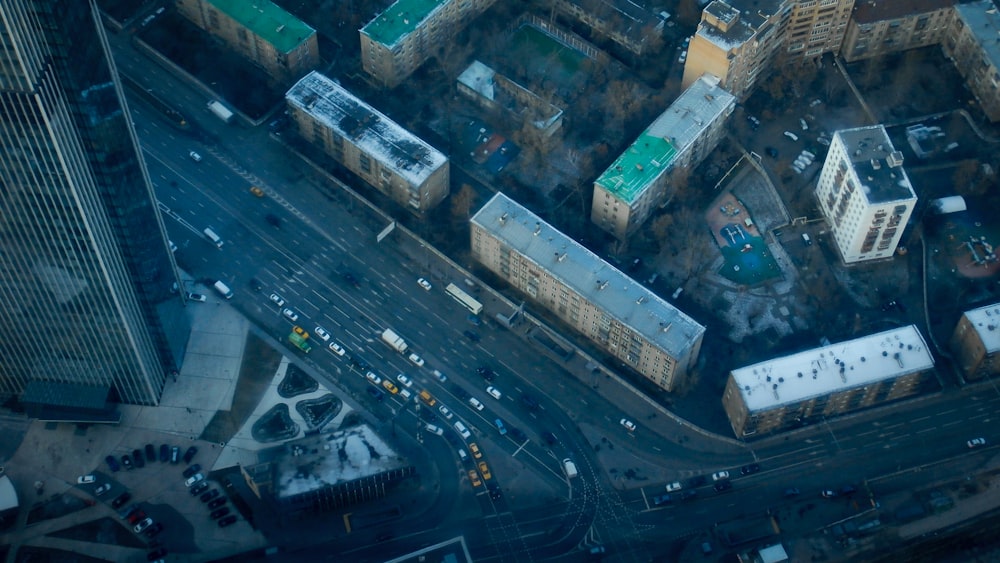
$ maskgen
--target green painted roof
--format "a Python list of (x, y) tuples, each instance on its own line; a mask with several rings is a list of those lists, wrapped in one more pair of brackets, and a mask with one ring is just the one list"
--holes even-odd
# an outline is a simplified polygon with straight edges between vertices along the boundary
[(678, 151), (675, 146), (663, 138), (650, 135), (646, 131), (608, 167), (595, 182), (626, 203), (631, 204), (638, 195), (672, 163)]
[(422, 21), (439, 6), (452, 0), (397, 0), (394, 4), (367, 24), (361, 31), (374, 41), (389, 47), (393, 46), (403, 37), (417, 28)]
[(315, 33), (314, 29), (288, 12), (268, 0), (208, 0), (216, 8), (238, 22), (269, 43), (278, 51), (284, 53), (290, 52)]

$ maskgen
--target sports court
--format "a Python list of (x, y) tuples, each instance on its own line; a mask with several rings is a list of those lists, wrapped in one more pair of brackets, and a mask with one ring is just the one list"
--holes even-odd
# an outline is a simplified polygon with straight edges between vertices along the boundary
[(587, 77), (585, 72), (581, 72), (581, 65), (588, 57), (582, 52), (568, 45), (562, 41), (531, 24), (522, 24), (509, 38), (510, 50), (509, 55), (511, 60), (524, 61), (526, 72), (530, 79), (544, 78), (553, 80), (563, 88), (573, 92), (583, 85)]
[(716, 199), (705, 214), (706, 221), (725, 260), (724, 264), (718, 273), (722, 276), (738, 284), (751, 286), (782, 277), (778, 264), (771, 255), (753, 220), (745, 206), (731, 193), (725, 192)]

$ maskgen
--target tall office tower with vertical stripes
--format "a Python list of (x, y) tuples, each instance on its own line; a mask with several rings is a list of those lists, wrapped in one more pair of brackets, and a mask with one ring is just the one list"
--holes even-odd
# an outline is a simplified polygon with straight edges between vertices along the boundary
[(0, 0), (0, 311), (0, 396), (36, 406), (40, 417), (61, 420), (84, 420), (104, 403), (158, 404), (168, 373), (178, 368), (190, 330), (177, 289), (178, 277), (149, 178), (134, 133), (94, 0)]

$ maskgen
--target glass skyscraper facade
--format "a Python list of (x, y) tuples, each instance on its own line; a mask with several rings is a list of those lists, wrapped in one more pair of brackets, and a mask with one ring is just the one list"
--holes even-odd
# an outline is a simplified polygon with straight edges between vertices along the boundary
[[(109, 387), (111, 400), (136, 404), (157, 405), (169, 372), (178, 369), (190, 331), (180, 296), (177, 272), (149, 178), (135, 136), (94, 0), (0, 0), (0, 347), (0, 395), (20, 397), (27, 389), (50, 384), (57, 394), (73, 395), (73, 389)], [(52, 397), (54, 403), (72, 408), (73, 396)]]

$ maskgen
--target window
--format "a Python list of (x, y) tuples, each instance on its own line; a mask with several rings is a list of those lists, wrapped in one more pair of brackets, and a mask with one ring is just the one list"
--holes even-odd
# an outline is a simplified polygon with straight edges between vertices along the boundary
[(361, 154), (359, 157), (359, 163), (361, 170), (367, 173), (371, 173), (371, 160), (367, 155)]

